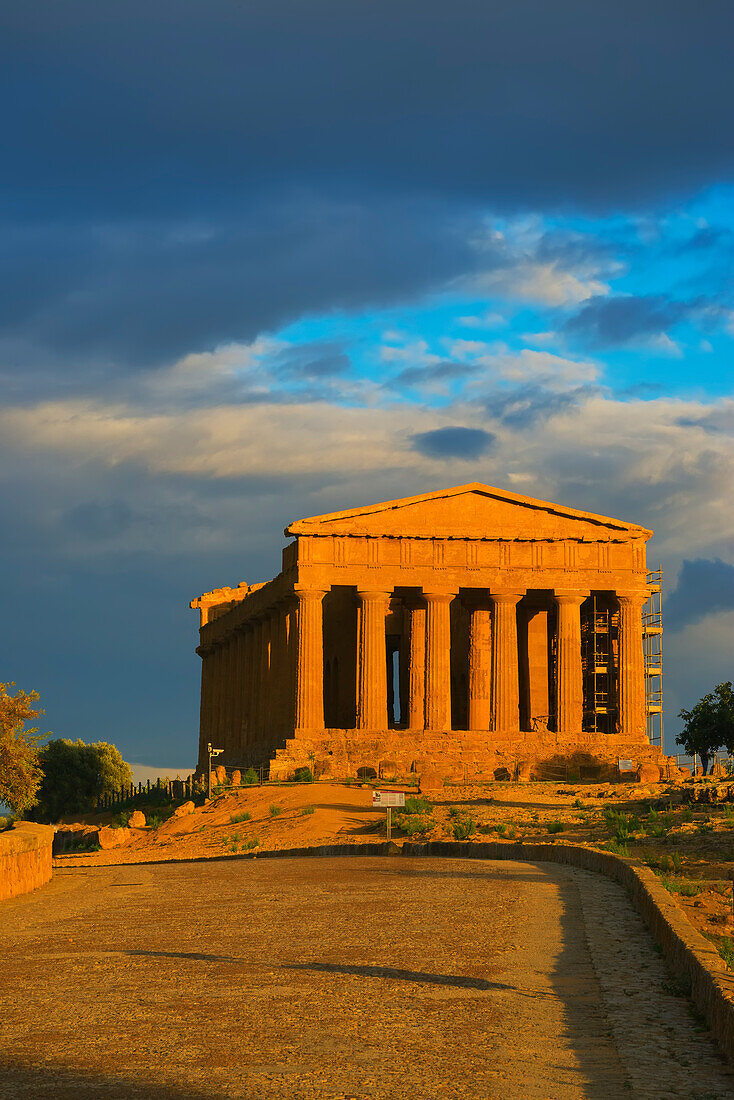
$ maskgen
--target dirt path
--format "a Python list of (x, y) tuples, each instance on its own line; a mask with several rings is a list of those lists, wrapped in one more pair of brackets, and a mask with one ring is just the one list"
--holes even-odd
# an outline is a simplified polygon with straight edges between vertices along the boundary
[(559, 866), (449, 860), (356, 858), (68, 868), (37, 893), (3, 903), (0, 1038), (0, 1098), (86, 1097), (215, 1098), (496, 1098), (734, 1097), (734, 1079), (671, 982), (643, 926), (618, 887), (599, 877)]

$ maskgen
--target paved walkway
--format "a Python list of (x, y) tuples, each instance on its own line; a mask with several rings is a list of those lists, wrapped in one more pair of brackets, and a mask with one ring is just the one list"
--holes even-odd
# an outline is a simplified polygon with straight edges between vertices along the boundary
[(640, 920), (619, 888), (598, 876), (560, 866), (400, 858), (237, 861), (70, 869), (57, 872), (49, 886), (0, 907), (0, 1098), (72, 1100), (94, 1097), (212, 1100), (216, 1098), (462, 1098), (690, 1098), (734, 1097), (734, 1077), (674, 986)]

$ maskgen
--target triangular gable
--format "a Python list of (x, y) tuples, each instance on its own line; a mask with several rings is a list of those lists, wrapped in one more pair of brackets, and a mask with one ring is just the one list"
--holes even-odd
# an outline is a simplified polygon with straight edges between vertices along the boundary
[(301, 519), (285, 529), (285, 535), (355, 535), (462, 538), (528, 538), (649, 539), (653, 532), (637, 525), (512, 493), (479, 483), (467, 485), (344, 511)]

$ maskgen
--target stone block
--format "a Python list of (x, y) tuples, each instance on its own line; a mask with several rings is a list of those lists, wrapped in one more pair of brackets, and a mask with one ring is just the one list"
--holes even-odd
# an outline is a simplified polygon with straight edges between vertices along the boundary
[(637, 781), (641, 783), (650, 784), (657, 784), (660, 780), (660, 769), (657, 765), (648, 762), (641, 765), (637, 773)]
[(139, 810), (135, 810), (130, 815), (128, 823), (129, 827), (134, 828), (143, 828), (146, 824), (146, 818), (143, 812)]
[(235, 769), (232, 774), (231, 779), (231, 784), (234, 786), (239, 786), (241, 783), (241, 772), (239, 769)]
[(196, 808), (193, 801), (188, 801), (175, 808), (173, 816), (176, 817), (182, 817), (193, 813)]
[(99, 829), (97, 841), (103, 850), (107, 850), (123, 846), (131, 840), (133, 835), (130, 829), (126, 828), (114, 828), (110, 826), (105, 826)]

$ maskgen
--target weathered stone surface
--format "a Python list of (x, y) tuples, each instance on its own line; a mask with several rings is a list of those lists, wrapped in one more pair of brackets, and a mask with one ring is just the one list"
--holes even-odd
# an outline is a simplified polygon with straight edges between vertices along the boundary
[(135, 810), (130, 815), (128, 823), (129, 827), (134, 828), (143, 828), (146, 824), (146, 818), (144, 813), (139, 810)]
[(195, 803), (192, 801), (188, 801), (175, 808), (173, 816), (176, 817), (181, 817), (186, 816), (194, 812), (195, 808)]
[(235, 769), (232, 773), (231, 778), (231, 783), (233, 786), (237, 786), (241, 784), (241, 772), (239, 769)]
[(220, 784), (225, 784), (227, 780), (226, 768), (221, 765), (212, 770), (217, 783)]
[(28, 822), (18, 822), (11, 828), (0, 833), (0, 901), (35, 889), (50, 880), (52, 872), (52, 850), (54, 831), (52, 827)]
[(97, 841), (102, 849), (105, 850), (123, 846), (131, 840), (133, 835), (130, 829), (126, 828), (114, 828), (110, 826), (104, 826), (99, 829)]
[(640, 766), (637, 775), (638, 782), (646, 784), (657, 784), (660, 780), (660, 769), (656, 764), (650, 763), (645, 763)]
[[(335, 777), (355, 776), (365, 767), (377, 773), (385, 759), (395, 764), (394, 779), (441, 769), (442, 776), (487, 781), (504, 768), (514, 776), (518, 758), (557, 770), (563, 762), (586, 756), (597, 775), (610, 776), (619, 758), (658, 764), (663, 754), (646, 741), (641, 609), (648, 594), (644, 547), (652, 532), (639, 526), (476, 484), (300, 520), (285, 531), (295, 540), (284, 551), (282, 572), (268, 583), (216, 589), (191, 602), (202, 615), (199, 652), (203, 659), (199, 775), (208, 768), (207, 743), (225, 749), (221, 762), (232, 768), (267, 766), (272, 778), (287, 778), (301, 765)], [(580, 651), (604, 635), (593, 664), (609, 669), (605, 682), (619, 685), (599, 708), (595, 723), (587, 715), (597, 696)], [(557, 654), (555, 681), (549, 655), (553, 645)], [(224, 782), (222, 766), (216, 768), (217, 783)]]

